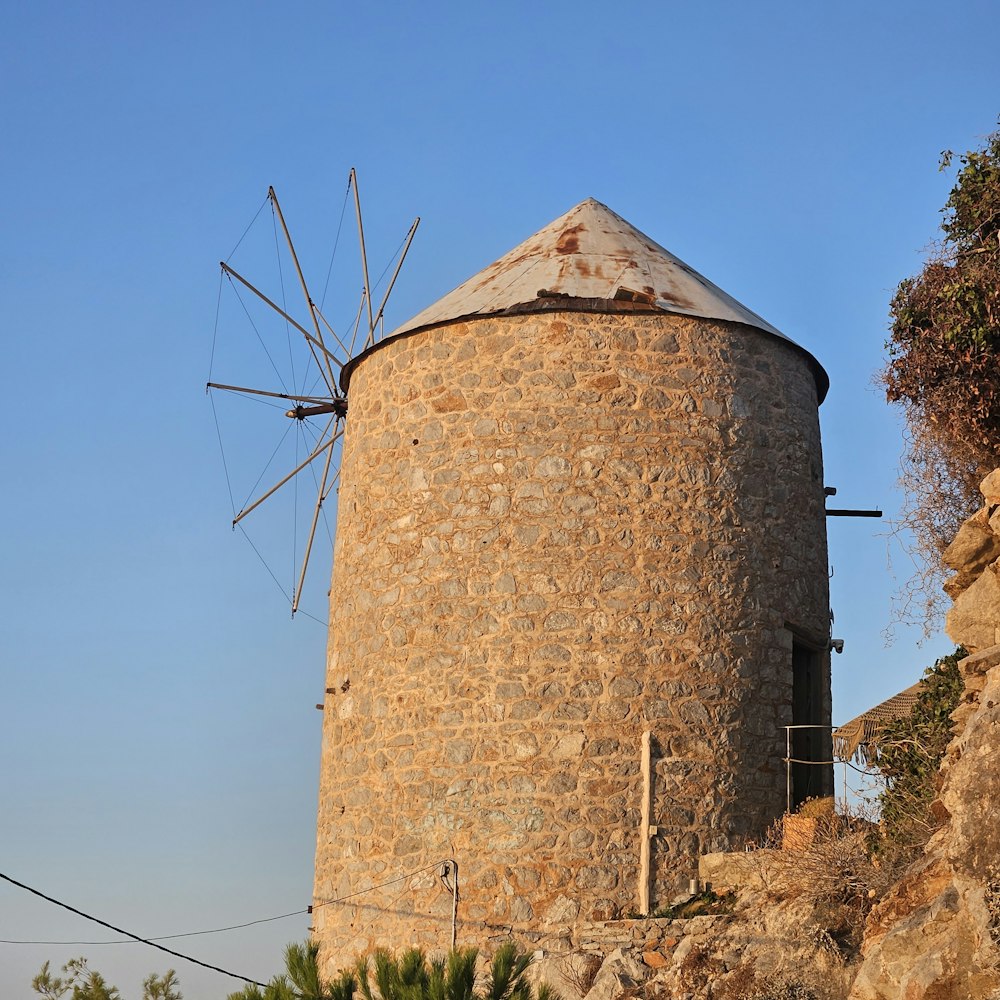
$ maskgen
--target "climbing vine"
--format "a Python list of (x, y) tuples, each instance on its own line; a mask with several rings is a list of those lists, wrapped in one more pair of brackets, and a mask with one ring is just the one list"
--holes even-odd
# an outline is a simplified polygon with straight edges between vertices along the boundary
[(888, 725), (880, 736), (877, 766), (887, 784), (880, 796), (882, 840), (885, 847), (907, 853), (921, 849), (938, 824), (931, 807), (937, 793), (937, 774), (952, 734), (951, 714), (958, 705), (964, 684), (957, 664), (968, 654), (959, 646), (954, 653), (939, 659), (923, 675), (919, 696), (909, 715)]

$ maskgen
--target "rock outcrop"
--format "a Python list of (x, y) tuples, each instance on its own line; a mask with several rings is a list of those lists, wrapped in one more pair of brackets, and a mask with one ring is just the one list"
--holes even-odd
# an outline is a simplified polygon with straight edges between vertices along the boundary
[(956, 573), (945, 583), (945, 589), (954, 602), (946, 620), (946, 628), (950, 637), (973, 653), (991, 647), (1000, 641), (1000, 537), (1000, 468), (983, 480), (980, 488), (986, 504), (965, 521), (943, 555), (943, 562)]
[(961, 723), (958, 736), (952, 741), (942, 770), (943, 784), (934, 810), (947, 821), (928, 843), (924, 856), (878, 904), (868, 919), (863, 946), (863, 961), (850, 995), (851, 1000), (983, 1000), (1000, 996), (1000, 950), (996, 947), (1000, 912), (1000, 825), (995, 814), (1000, 795), (1000, 671), (1000, 646), (994, 646), (962, 661), (968, 699), (955, 714)]
[(1000, 473), (998, 469), (980, 485), (986, 504), (965, 522), (944, 555), (946, 564), (956, 572), (945, 587), (955, 603), (946, 620), (949, 637), (973, 653), (959, 664), (965, 684), (964, 699), (954, 714), (955, 733), (942, 766), (940, 792), (933, 808), (942, 825), (929, 842), (923, 857), (877, 905), (869, 917), (862, 949), (863, 961), (850, 994), (851, 1000), (976, 1000), (1000, 997), (1000, 821), (996, 812), (1000, 798), (1000, 618)]

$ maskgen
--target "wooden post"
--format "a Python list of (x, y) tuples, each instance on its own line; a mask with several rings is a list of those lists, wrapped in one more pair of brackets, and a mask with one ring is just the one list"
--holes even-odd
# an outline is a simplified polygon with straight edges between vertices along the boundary
[(642, 734), (641, 747), (641, 765), (642, 787), (639, 867), (638, 894), (638, 912), (644, 916), (649, 914), (650, 908), (651, 856), (651, 839), (657, 833), (657, 828), (651, 824), (652, 802), (651, 735), (650, 730)]

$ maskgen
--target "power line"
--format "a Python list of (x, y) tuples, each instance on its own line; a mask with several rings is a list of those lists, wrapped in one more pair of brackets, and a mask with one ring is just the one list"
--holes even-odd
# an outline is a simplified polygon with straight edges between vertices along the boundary
[[(207, 935), (227, 932), (261, 924), (308, 914), (308, 908), (292, 912), (223, 927), (167, 935), (151, 936), (145, 940), (152, 942)], [(95, 945), (128, 944), (135, 943), (131, 938), (98, 941), (45, 941), (0, 939), (0, 944), (88, 946)]]
[(312, 910), (322, 906), (336, 904), (344, 901), (390, 885), (396, 884), (414, 876), (431, 870), (451, 859), (450, 858), (437, 861), (425, 867), (385, 882), (377, 884), (366, 889), (340, 897), (315, 903)]
[(43, 893), (0, 872), (0, 878), (49, 902), (138, 942), (149, 946), (186, 961), (250, 984), (266, 988), (266, 984), (189, 956), (115, 926), (99, 918), (93, 916)]
[[(154, 947), (161, 947), (154, 942), (222, 933), (297, 916), (308, 915), (312, 910), (322, 906), (336, 904), (400, 882), (434, 869), (448, 859), (444, 859), (420, 869), (341, 897), (317, 902), (313, 907), (227, 926), (196, 931), (142, 938), (114, 927), (97, 918), (91, 917), (68, 905), (60, 902), (1, 873), (0, 877), (44, 899), (128, 936), (124, 939), (97, 941), (57, 941), (0, 939), (0, 944), (62, 946), (96, 946), (139, 943), (149, 944)], [(183, 958), (188, 958), (175, 952), (169, 952)], [(241, 979), (245, 978), (231, 973), (226, 973)], [(187, 959), (203, 965), (197, 959)]]

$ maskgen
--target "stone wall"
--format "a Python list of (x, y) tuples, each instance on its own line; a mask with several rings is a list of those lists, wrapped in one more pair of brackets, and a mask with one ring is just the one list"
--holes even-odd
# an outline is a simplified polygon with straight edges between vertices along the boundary
[(622, 920), (610, 923), (581, 924), (577, 939), (558, 950), (537, 949), (531, 974), (536, 981), (547, 982), (566, 1000), (620, 1000), (624, 997), (654, 1000), (677, 998), (696, 1000), (845, 1000), (855, 970), (833, 941), (823, 933), (823, 923), (811, 909), (793, 899), (778, 901), (761, 893), (743, 893), (730, 914), (679, 919)]
[[(794, 346), (743, 325), (666, 315), (571, 314), (498, 317), (455, 323), (384, 342), (361, 359), (352, 373), (338, 512), (318, 826), (314, 925), (329, 970), (375, 943), (441, 948), (450, 942), (451, 897), (440, 881), (438, 862), (454, 857), (461, 867), (460, 940), (484, 942), (494, 935), (563, 933), (577, 921), (605, 919), (637, 908), (642, 733), (653, 734), (653, 907), (696, 871), (698, 855), (756, 836), (785, 805), (784, 726), (791, 722), (792, 631), (817, 645), (824, 715), (829, 720), (827, 559), (816, 389), (808, 361)], [(343, 903), (319, 904), (391, 882)]]

